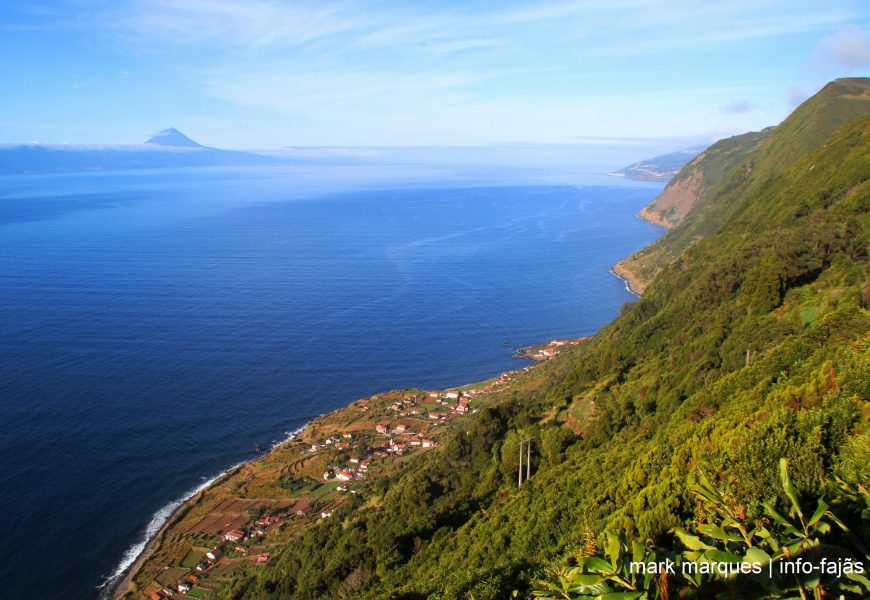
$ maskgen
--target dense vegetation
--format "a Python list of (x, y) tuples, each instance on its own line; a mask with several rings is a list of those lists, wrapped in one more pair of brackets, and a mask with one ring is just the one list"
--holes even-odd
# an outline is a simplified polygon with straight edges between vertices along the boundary
[[(227, 598), (478, 598), (528, 597), (536, 589), (560, 597), (592, 597), (601, 590), (552, 591), (618, 567), (624, 553), (745, 552), (754, 544), (734, 538), (735, 532), (755, 532), (749, 540), (771, 557), (777, 536), (836, 547), (840, 556), (868, 560), (860, 541), (870, 539), (865, 504), (870, 458), (870, 335), (868, 260), (870, 188), (870, 117), (852, 118), (824, 140), (802, 138), (806, 124), (839, 123), (839, 96), (862, 96), (870, 88), (866, 81), (852, 80), (824, 91), (778, 128), (744, 162), (726, 170), (690, 218), (660, 241), (656, 276), (640, 301), (624, 306), (619, 317), (587, 343), (550, 362), (479, 413), (437, 450), (409, 463), (401, 477), (371, 481), (369, 489), (279, 553), (270, 565), (226, 590)], [(516, 487), (517, 443), (528, 436), (534, 440), (533, 476), (520, 490)], [(772, 513), (794, 526), (796, 505), (813, 518), (822, 496), (827, 504), (811, 528), (783, 525)], [(668, 597), (670, 584), (657, 581), (630, 597)], [(702, 597), (730, 590), (728, 582), (698, 582)], [(851, 593), (847, 584), (824, 578), (808, 585)], [(773, 588), (755, 592), (776, 596)]]
[(870, 86), (865, 79), (840, 79), (832, 82), (798, 108), (779, 126), (722, 140), (706, 150), (702, 160), (687, 166), (668, 186), (678, 185), (681, 180), (696, 175), (702, 176), (697, 202), (684, 220), (661, 239), (622, 261), (621, 265), (645, 283), (651, 282), (660, 269), (674, 261), (699, 238), (711, 235), (728, 222), (728, 218), (737, 205), (746, 200), (762, 201), (768, 192), (765, 188), (778, 185), (777, 180), (796, 162), (821, 147), (840, 126), (861, 116), (870, 114)]

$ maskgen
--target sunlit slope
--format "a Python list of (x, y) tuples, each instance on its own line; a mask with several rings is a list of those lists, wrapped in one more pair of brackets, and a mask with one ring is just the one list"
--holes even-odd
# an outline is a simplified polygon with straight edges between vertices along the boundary
[[(766, 189), (777, 185), (777, 179), (797, 161), (818, 149), (837, 128), (856, 118), (870, 114), (870, 78), (853, 78), (833, 81), (799, 107), (781, 124), (764, 132), (747, 134), (719, 142), (704, 153), (703, 159), (686, 166), (668, 186), (686, 186), (689, 181), (701, 181), (695, 186), (690, 206), (681, 208), (682, 218), (676, 220), (680, 223), (658, 241), (622, 261), (620, 265), (638, 278), (644, 286), (650, 282), (658, 270), (672, 262), (681, 252), (698, 239), (716, 232), (726, 221), (739, 199), (749, 196), (764, 201)], [(662, 216), (662, 198), (669, 193), (667, 188), (645, 211)]]

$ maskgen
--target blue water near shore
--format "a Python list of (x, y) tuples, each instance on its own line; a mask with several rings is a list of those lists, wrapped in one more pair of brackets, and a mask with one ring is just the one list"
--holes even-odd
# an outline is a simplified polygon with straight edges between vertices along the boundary
[(268, 446), (317, 415), (379, 391), (411, 386), (434, 388), (479, 380), (523, 365), (510, 357), (514, 348), (544, 340), (592, 334), (633, 297), (608, 270), (615, 261), (659, 237), (661, 230), (634, 217), (661, 187), (586, 176), (569, 186), (550, 179), (493, 173), (455, 174), (408, 168), (394, 174), (350, 167), (303, 167), (254, 171), (170, 171), (7, 177), (0, 179), (0, 504), (0, 576), (3, 597), (96, 598), (102, 583), (135, 555), (156, 515), (206, 479), (254, 455), (256, 446)]

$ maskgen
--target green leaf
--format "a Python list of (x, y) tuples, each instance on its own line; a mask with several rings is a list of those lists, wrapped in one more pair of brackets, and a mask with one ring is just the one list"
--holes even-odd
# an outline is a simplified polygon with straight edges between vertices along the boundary
[(713, 549), (705, 552), (704, 557), (712, 561), (717, 562), (738, 563), (743, 562), (741, 558), (732, 553), (717, 549)]
[(845, 577), (851, 580), (859, 583), (868, 591), (870, 591), (870, 580), (864, 575), (852, 572), (844, 574)]
[(759, 548), (755, 547), (747, 548), (746, 554), (744, 555), (743, 562), (756, 563), (767, 565), (771, 561), (771, 557), (765, 552)]
[(813, 514), (808, 522), (808, 526), (812, 526), (816, 524), (828, 510), (829, 506), (820, 498), (818, 502), (816, 510)]
[(794, 525), (786, 518), (779, 513), (773, 506), (772, 501), (768, 501), (761, 504), (765, 510), (764, 512), (774, 520), (774, 521), (783, 526), (790, 527), (794, 530)]
[(605, 533), (607, 540), (605, 554), (610, 558), (612, 569), (616, 571), (619, 560), (621, 546), (619, 536), (614, 532), (609, 530)]
[(596, 600), (634, 600), (642, 598), (646, 595), (646, 592), (611, 592), (596, 597)]
[(706, 550), (715, 548), (705, 543), (698, 537), (681, 528), (675, 528), (673, 531), (683, 545), (690, 550)]
[(584, 569), (593, 573), (597, 573), (610, 574), (614, 573), (613, 567), (606, 561), (598, 557), (586, 557), (578, 560), (578, 562)]
[(570, 583), (576, 585), (586, 587), (600, 584), (604, 582), (604, 577), (596, 574), (576, 574), (567, 578)]
[(792, 505), (792, 510), (801, 520), (803, 523), (803, 514), (798, 500), (796, 491), (790, 481), (788, 474), (788, 461), (784, 457), (780, 459), (780, 475), (782, 486)]
[(698, 531), (706, 536), (721, 540), (726, 542), (741, 541), (742, 537), (738, 534), (727, 533), (723, 528), (716, 525), (702, 525), (698, 527)]
[(647, 557), (650, 553), (646, 547), (637, 540), (632, 540), (632, 562), (648, 562)]

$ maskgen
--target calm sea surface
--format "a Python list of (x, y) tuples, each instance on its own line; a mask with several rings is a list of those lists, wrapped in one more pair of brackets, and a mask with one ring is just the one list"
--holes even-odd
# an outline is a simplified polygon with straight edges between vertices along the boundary
[(412, 386), (433, 388), (480, 380), (523, 364), (510, 358), (514, 348), (549, 339), (590, 334), (616, 315), (621, 304), (632, 299), (608, 266), (658, 237), (662, 231), (633, 216), (661, 187), (600, 178), (574, 185), (535, 182), (494, 174), (456, 175), (424, 169), (375, 172), (368, 168), (323, 166), (261, 171), (175, 171), (0, 177), (0, 582), (3, 598), (96, 598), (99, 585), (131, 557), (171, 503), (230, 466), (253, 457), (257, 446), (268, 446), (317, 415), (379, 391)]

